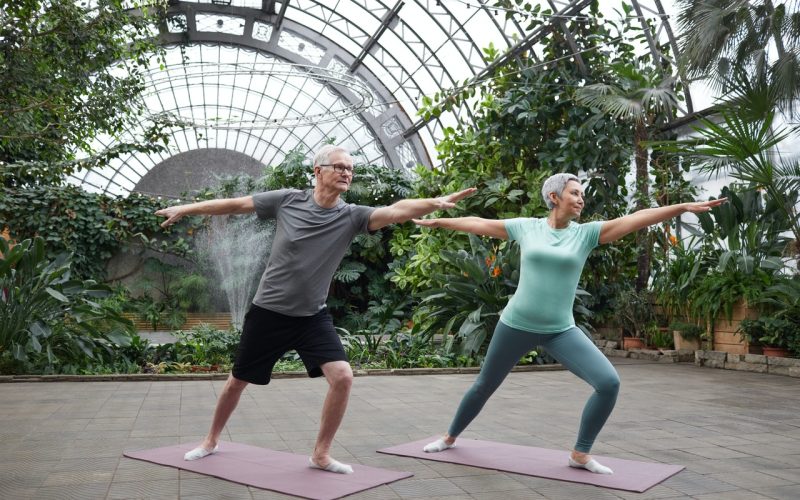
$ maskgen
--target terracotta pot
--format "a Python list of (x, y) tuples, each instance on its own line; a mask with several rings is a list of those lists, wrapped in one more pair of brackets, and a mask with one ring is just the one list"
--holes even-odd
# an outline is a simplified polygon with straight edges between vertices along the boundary
[(644, 339), (635, 337), (623, 337), (623, 350), (638, 349), (643, 349), (645, 346)]
[(776, 357), (789, 357), (789, 349), (781, 347), (763, 346), (763, 355), (767, 356)]

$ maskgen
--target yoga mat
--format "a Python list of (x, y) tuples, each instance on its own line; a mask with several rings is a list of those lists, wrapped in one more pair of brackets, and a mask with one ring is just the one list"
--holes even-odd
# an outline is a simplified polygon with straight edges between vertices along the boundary
[(193, 461), (184, 461), (183, 455), (197, 444), (184, 444), (123, 453), (126, 457), (178, 468), (242, 484), (315, 500), (332, 500), (412, 476), (412, 473), (387, 470), (352, 463), (354, 474), (338, 474), (310, 468), (307, 455), (299, 455), (242, 444), (220, 441), (218, 453)]
[(597, 460), (613, 470), (614, 474), (609, 475), (597, 474), (581, 469), (572, 468), (567, 465), (568, 452), (566, 451), (459, 438), (456, 447), (436, 453), (427, 453), (422, 450), (425, 445), (439, 438), (433, 437), (428, 439), (377, 450), (381, 453), (452, 463), (526, 475), (595, 485), (610, 488), (636, 492), (643, 492), (682, 470), (684, 466), (651, 463), (597, 456)]

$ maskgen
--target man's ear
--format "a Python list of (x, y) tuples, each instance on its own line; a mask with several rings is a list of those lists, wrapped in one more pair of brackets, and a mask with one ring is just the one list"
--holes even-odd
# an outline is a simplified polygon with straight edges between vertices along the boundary
[(549, 196), (550, 201), (555, 205), (557, 205), (560, 200), (560, 199), (556, 193), (554, 192), (550, 192), (548, 196)]

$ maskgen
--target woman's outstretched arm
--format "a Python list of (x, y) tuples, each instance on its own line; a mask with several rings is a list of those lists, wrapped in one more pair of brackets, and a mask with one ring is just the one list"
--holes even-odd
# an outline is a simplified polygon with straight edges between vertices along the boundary
[(610, 243), (631, 233), (657, 223), (665, 221), (687, 212), (696, 213), (706, 212), (728, 200), (725, 198), (703, 202), (683, 203), (661, 207), (645, 209), (605, 222), (602, 226), (599, 239), (600, 244)]
[(417, 224), (422, 226), (447, 229), (471, 233), (478, 235), (502, 239), (508, 239), (508, 234), (505, 228), (505, 224), (503, 220), (486, 219), (478, 217), (461, 217), (458, 218), (412, 219)]

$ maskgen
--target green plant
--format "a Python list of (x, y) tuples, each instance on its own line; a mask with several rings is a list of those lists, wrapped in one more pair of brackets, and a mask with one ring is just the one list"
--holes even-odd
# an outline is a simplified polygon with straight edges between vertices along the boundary
[[(651, 66), (642, 66), (636, 62), (622, 60), (610, 65), (605, 75), (601, 75), (602, 80), (614, 80), (589, 84), (577, 90), (575, 97), (578, 103), (594, 108), (616, 120), (628, 121), (633, 124), (632, 142), (634, 153), (636, 185), (636, 210), (650, 208), (649, 150), (646, 144), (657, 125), (667, 123), (676, 116), (678, 101), (671, 76), (664, 77), (663, 68)], [(646, 287), (650, 272), (650, 255), (651, 247), (647, 228), (636, 232), (638, 251), (636, 289), (641, 290)]]
[(185, 267), (168, 264), (157, 258), (150, 258), (145, 261), (145, 271), (132, 288), (142, 295), (132, 301), (134, 310), (141, 319), (149, 322), (155, 331), (161, 324), (170, 329), (180, 328), (184, 323), (187, 316), (186, 312), (206, 309), (210, 303), (209, 280), (205, 277), (189, 270)]
[[(129, 2), (122, 0), (105, 0), (101, 2), (77, 2), (70, 0), (18, 0), (3, 3), (0, 19), (0, 89), (0, 142), (0, 185), (19, 188), (24, 185), (62, 183), (65, 176), (75, 171), (106, 164), (110, 160), (133, 151), (155, 152), (164, 150), (169, 131), (165, 129), (170, 119), (146, 115), (140, 98), (146, 87), (146, 71), (150, 64), (163, 62), (164, 50), (154, 35), (168, 3), (162, 0)], [(114, 146), (99, 152), (93, 149), (97, 137), (105, 135), (119, 139), (136, 133), (132, 140), (121, 140)]]
[(177, 361), (182, 362), (189, 362), (195, 365), (225, 365), (230, 364), (238, 346), (240, 336), (238, 332), (227, 330), (219, 330), (209, 325), (203, 324), (188, 331), (178, 331), (174, 333), (179, 340), (175, 346)]
[(759, 303), (769, 310), (769, 316), (777, 321), (786, 322), (794, 326), (782, 323), (786, 330), (795, 331), (793, 335), (786, 335), (786, 345), (794, 356), (800, 357), (800, 275), (780, 276), (776, 278), (772, 286), (766, 289), (759, 299)]
[(497, 247), (491, 247), (478, 237), (470, 234), (471, 251), (442, 251), (441, 258), (452, 270), (435, 278), (441, 286), (419, 294), (421, 306), (415, 314), (415, 328), (429, 338), (437, 332), (449, 337), (455, 329), (453, 341), (457, 347), (456, 353), (471, 357), (485, 349), (503, 308), (516, 287), (519, 277), (519, 246), (512, 243), (505, 243)]
[(678, 21), (682, 27), (681, 47), (683, 68), (691, 76), (705, 79), (715, 88), (725, 90), (725, 82), (737, 71), (745, 72), (749, 78), (768, 75), (776, 90), (776, 102), (782, 111), (793, 113), (800, 90), (800, 83), (794, 70), (798, 65), (798, 27), (795, 21), (797, 7), (788, 2), (774, 2), (770, 0), (735, 0), (722, 2), (711, 0), (679, 0), (676, 4), (679, 10)]
[(0, 238), (0, 358), (9, 366), (16, 364), (15, 370), (39, 370), (56, 371), (68, 365), (80, 366), (111, 357), (113, 345), (128, 345), (133, 325), (112, 308), (104, 306), (97, 300), (112, 294), (109, 288), (89, 280), (71, 280), (69, 255), (64, 254), (53, 260), (48, 259), (43, 238), (26, 240), (12, 247), (5, 239)]
[(748, 304), (754, 304), (772, 281), (771, 275), (757, 268), (753, 273), (747, 273), (737, 270), (731, 270), (725, 271), (713, 270), (701, 280), (689, 296), (690, 305), (689, 309), (690, 317), (703, 321), (710, 325), (714, 325), (719, 318), (723, 317), (730, 321), (732, 317), (734, 305), (742, 301)]
[(705, 329), (701, 326), (696, 324), (676, 321), (670, 324), (669, 329), (673, 331), (677, 331), (684, 340), (700, 340), (705, 332)]
[(702, 248), (694, 248), (691, 242), (676, 239), (664, 256), (664, 260), (658, 266), (653, 278), (652, 289), (655, 301), (662, 306), (666, 315), (682, 318), (688, 318), (690, 305), (689, 295), (708, 272), (712, 264), (710, 256)]
[(738, 330), (741, 336), (751, 342), (755, 341), (765, 346), (789, 348), (796, 345), (800, 336), (800, 324), (788, 320), (783, 318), (778, 318), (770, 316), (762, 316), (757, 319), (745, 319), (741, 321), (740, 326)]
[(655, 314), (652, 304), (652, 298), (651, 293), (645, 290), (639, 292), (632, 287), (627, 287), (618, 294), (615, 300), (614, 311), (616, 320), (623, 329), (625, 335), (644, 339), (646, 330), (649, 325), (655, 324)]
[[(698, 137), (679, 141), (656, 144), (655, 147), (683, 155), (697, 164), (700, 172), (715, 176), (724, 174), (744, 184), (744, 190), (757, 191), (758, 205), (755, 209), (764, 215), (771, 214), (773, 227), (778, 224), (782, 226), (778, 232), (790, 230), (796, 241), (800, 240), (800, 214), (797, 209), (800, 193), (800, 163), (784, 159), (774, 153), (781, 145), (795, 136), (797, 129), (778, 125), (775, 110), (780, 90), (761, 76), (748, 77), (740, 68), (727, 83), (730, 88), (724, 99), (716, 108), (718, 120), (700, 119), (700, 126), (695, 127)], [(752, 203), (746, 203), (736, 211), (751, 210)], [(716, 213), (732, 210), (723, 204)], [(799, 255), (800, 247), (794, 246), (794, 257)], [(778, 241), (786, 242), (786, 237)]]
[(645, 336), (647, 344), (659, 349), (673, 349), (673, 337), (670, 331), (659, 328), (657, 324), (653, 323), (646, 328)]
[(197, 218), (189, 218), (170, 230), (163, 230), (159, 225), (162, 220), (153, 213), (164, 204), (154, 198), (134, 193), (122, 198), (87, 192), (76, 186), (33, 185), (22, 188), (0, 187), (0, 228), (8, 227), (12, 239), (20, 240), (33, 238), (40, 235), (45, 241), (48, 257), (52, 259), (64, 252), (72, 253), (72, 272), (75, 277), (100, 281), (121, 279), (126, 276), (106, 276), (106, 266), (110, 258), (121, 252), (126, 252), (141, 259), (146, 250), (182, 256), (192, 254), (186, 238), (197, 227)]

